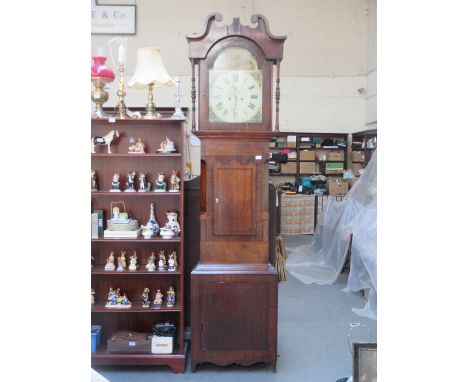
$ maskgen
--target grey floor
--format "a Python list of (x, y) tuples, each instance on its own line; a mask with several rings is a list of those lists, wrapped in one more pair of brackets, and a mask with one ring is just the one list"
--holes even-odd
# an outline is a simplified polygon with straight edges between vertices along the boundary
[[(367, 341), (376, 339), (376, 322), (356, 315), (350, 309), (354, 307), (364, 307), (365, 301), (359, 293), (350, 294), (342, 291), (346, 284), (347, 274), (343, 273), (334, 285), (306, 285), (289, 275), (287, 281), (279, 283), (278, 359), (277, 372), (273, 373), (271, 366), (258, 364), (249, 367), (231, 366), (223, 368), (208, 364), (199, 365), (195, 373), (190, 373), (190, 353), (188, 356), (185, 374), (174, 374), (167, 366), (153, 367), (118, 367), (114, 366), (96, 367), (96, 370), (111, 382), (136, 382), (157, 381), (166, 382), (185, 380), (189, 381), (244, 382), (254, 381), (258, 382), (269, 381), (296, 382), (335, 382), (337, 379), (350, 376), (352, 372), (351, 356), (348, 339), (350, 324), (358, 323), (362, 326), (354, 328), (351, 333), (351, 340)], [(310, 240), (310, 236), (285, 236), (286, 248), (290, 242), (306, 241)]]

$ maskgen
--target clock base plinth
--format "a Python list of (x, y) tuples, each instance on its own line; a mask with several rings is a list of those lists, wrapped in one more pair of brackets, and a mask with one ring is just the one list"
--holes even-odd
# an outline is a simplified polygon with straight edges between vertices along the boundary
[(276, 371), (277, 347), (277, 285), (278, 275), (274, 267), (269, 264), (199, 264), (192, 272), (191, 282), (192, 288), (192, 343), (191, 347), (192, 371), (196, 369), (196, 365), (207, 362), (222, 366), (233, 364), (238, 364), (246, 366), (258, 363), (272, 364)]

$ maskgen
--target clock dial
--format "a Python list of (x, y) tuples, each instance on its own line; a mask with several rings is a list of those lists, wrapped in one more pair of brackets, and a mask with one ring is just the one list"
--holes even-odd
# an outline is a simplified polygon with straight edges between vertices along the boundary
[(262, 79), (260, 70), (211, 70), (209, 73), (209, 122), (242, 123), (262, 123)]

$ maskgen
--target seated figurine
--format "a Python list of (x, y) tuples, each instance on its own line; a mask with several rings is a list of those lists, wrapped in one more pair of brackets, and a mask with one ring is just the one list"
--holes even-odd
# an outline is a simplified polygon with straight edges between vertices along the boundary
[(164, 297), (160, 289), (157, 289), (156, 296), (155, 294), (154, 304), (159, 306), (162, 305), (163, 301), (163, 297)]
[(111, 251), (109, 257), (107, 258), (107, 262), (105, 266), (105, 271), (113, 271), (115, 270), (114, 257), (114, 253), (115, 252)]
[(166, 183), (164, 180), (164, 173), (162, 172), (158, 172), (158, 174), (157, 179), (155, 183), (155, 187), (154, 192), (165, 192), (166, 190)]
[(144, 154), (145, 152), (145, 146), (143, 142), (142, 143), (141, 138), (138, 138), (137, 142), (131, 141), (131, 144), (128, 151), (131, 154)]
[(120, 192), (120, 176), (118, 173), (114, 173), (112, 180), (110, 192)]

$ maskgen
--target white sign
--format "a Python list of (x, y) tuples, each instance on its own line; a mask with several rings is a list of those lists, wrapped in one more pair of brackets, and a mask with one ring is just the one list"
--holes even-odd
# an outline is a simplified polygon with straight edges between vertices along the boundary
[(136, 5), (99, 5), (96, 0), (91, 0), (91, 30), (92, 34), (136, 34)]

